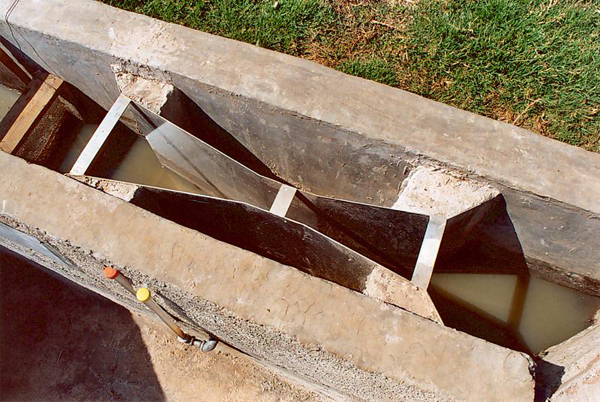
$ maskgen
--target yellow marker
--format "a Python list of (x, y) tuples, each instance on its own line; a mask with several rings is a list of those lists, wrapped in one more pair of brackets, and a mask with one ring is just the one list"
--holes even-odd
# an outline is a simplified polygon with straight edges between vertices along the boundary
[(185, 340), (189, 339), (189, 335), (185, 334), (177, 324), (173, 318), (160, 306), (153, 300), (151, 296), (151, 292), (146, 288), (139, 288), (136, 294), (138, 300), (142, 302), (158, 315), (159, 318), (179, 337)]
[(146, 288), (141, 288), (137, 291), (136, 295), (139, 301), (143, 302), (147, 302), (150, 298), (151, 296), (150, 291)]
[(178, 340), (183, 343), (199, 347), (202, 351), (207, 352), (212, 351), (216, 346), (218, 341), (212, 337), (207, 341), (197, 339), (193, 336), (184, 333), (171, 316), (159, 305), (152, 299), (150, 290), (146, 288), (140, 288), (136, 293), (137, 299), (142, 302), (158, 315), (161, 320), (178, 336)]

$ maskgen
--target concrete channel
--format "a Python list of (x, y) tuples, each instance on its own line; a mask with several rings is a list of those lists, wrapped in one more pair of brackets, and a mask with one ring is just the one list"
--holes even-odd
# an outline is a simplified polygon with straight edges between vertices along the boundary
[(596, 322), (600, 301), (600, 156), (523, 130), (295, 58), (126, 12), (90, 0), (0, 1), (0, 107), (3, 111), (0, 135), (0, 245), (135, 311), (143, 308), (135, 298), (102, 275), (105, 265), (115, 267), (130, 279), (134, 286), (150, 288), (160, 306), (198, 337), (209, 335), (333, 400), (461, 400), (472, 401), (595, 400), (600, 398), (600, 324)]

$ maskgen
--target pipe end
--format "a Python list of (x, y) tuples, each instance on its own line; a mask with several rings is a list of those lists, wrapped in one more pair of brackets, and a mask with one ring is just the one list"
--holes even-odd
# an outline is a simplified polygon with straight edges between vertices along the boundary
[(114, 279), (119, 275), (119, 271), (112, 267), (106, 266), (105, 265), (104, 272), (106, 278), (110, 279)]
[(200, 348), (204, 352), (209, 352), (215, 349), (217, 345), (218, 341), (216, 339), (212, 338), (211, 338), (208, 340), (203, 342)]
[(148, 288), (141, 288), (137, 290), (136, 296), (138, 300), (142, 302), (146, 302), (151, 298), (151, 294)]

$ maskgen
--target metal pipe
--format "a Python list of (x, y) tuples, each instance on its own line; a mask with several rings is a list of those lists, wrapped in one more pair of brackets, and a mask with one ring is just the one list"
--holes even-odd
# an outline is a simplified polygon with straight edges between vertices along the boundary
[(207, 340), (198, 339), (186, 333), (177, 325), (175, 320), (159, 305), (152, 299), (150, 291), (146, 288), (140, 288), (136, 293), (130, 280), (119, 271), (109, 266), (105, 266), (104, 275), (109, 279), (114, 280), (131, 293), (136, 296), (138, 300), (142, 302), (152, 310), (177, 336), (179, 342), (200, 348), (202, 351), (207, 352), (214, 350), (218, 341), (212, 337)]
[(184, 333), (171, 316), (160, 306), (153, 300), (151, 296), (151, 292), (146, 288), (140, 288), (136, 293), (138, 300), (144, 303), (148, 307), (181, 339), (189, 339), (190, 336)]
[(109, 266), (105, 266), (104, 272), (105, 276), (109, 279), (114, 280), (131, 293), (135, 296), (136, 293), (132, 285), (131, 281), (117, 270)]
[(215, 338), (209, 338), (208, 340), (204, 340), (198, 339), (191, 335), (188, 340), (178, 337), (179, 342), (198, 347), (204, 352), (208, 352), (214, 350), (218, 342)]
[(210, 340), (204, 341), (203, 340), (203, 344), (201, 346), (201, 350), (205, 352), (208, 352), (214, 350), (218, 342), (216, 339), (212, 338), (208, 339)]

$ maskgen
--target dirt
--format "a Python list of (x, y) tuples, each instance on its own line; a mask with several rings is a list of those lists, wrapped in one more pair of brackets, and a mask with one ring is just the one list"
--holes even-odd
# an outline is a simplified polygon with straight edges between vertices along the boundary
[(52, 276), (42, 268), (5, 249), (0, 247), (0, 401), (266, 401), (320, 401), (321, 397), (285, 379), (252, 361), (248, 357), (221, 344), (212, 352), (204, 353), (197, 349), (179, 344), (171, 333), (161, 324), (144, 315), (133, 313), (109, 300), (64, 279)]

